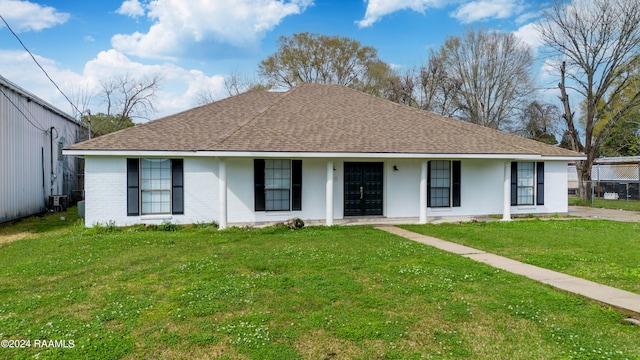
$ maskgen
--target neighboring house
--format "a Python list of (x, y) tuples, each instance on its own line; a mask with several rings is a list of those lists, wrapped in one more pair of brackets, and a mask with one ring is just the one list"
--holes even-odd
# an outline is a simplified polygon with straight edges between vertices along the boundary
[[(591, 186), (594, 196), (612, 199), (640, 200), (639, 184), (640, 176), (640, 156), (631, 156), (629, 157), (603, 157), (595, 159), (591, 172), (592, 186)], [(578, 189), (578, 177), (575, 165), (569, 163), (568, 172), (568, 181), (569, 193), (577, 193)]]
[(78, 142), (82, 127), (70, 116), (0, 76), (0, 222), (6, 221), (42, 212), (49, 208), (49, 195), (62, 195), (71, 196), (73, 190), (79, 189), (78, 180), (78, 165), (76, 159), (62, 156), (62, 147)]
[(229, 224), (275, 222), (298, 217), (304, 220), (319, 220), (331, 226), (335, 220), (351, 217), (413, 218), (417, 222), (426, 223), (430, 217), (501, 214), (507, 220), (512, 214), (549, 213), (567, 213), (567, 163), (584, 158), (582, 154), (390, 102), (340, 85), (303, 84), (283, 93), (252, 91), (68, 147), (64, 154), (85, 156), (85, 175), (86, 225), (113, 222), (118, 225), (169, 221), (173, 223), (218, 222), (223, 229)]

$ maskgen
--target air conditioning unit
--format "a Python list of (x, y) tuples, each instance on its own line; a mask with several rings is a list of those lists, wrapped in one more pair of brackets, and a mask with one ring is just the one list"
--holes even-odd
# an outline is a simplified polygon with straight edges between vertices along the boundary
[(49, 197), (49, 209), (50, 209), (57, 212), (62, 212), (66, 211), (67, 203), (67, 195), (52, 195), (50, 196)]

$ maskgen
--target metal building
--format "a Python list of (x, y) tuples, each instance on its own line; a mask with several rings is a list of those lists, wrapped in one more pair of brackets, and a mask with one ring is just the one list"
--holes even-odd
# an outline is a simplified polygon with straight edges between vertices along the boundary
[(0, 223), (49, 210), (54, 206), (64, 205), (65, 201), (71, 200), (75, 190), (80, 189), (78, 170), (78, 159), (61, 155), (63, 147), (79, 141), (84, 129), (74, 118), (49, 104), (4, 78), (0, 75)]

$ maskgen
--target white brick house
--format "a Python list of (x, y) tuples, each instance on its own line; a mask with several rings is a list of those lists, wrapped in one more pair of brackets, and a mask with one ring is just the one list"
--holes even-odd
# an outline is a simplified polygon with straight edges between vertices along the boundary
[(469, 216), (499, 214), (507, 220), (513, 214), (546, 213), (567, 213), (567, 162), (585, 158), (582, 154), (404, 106), (337, 85), (304, 84), (284, 93), (253, 91), (67, 147), (64, 154), (85, 157), (86, 226), (113, 221), (119, 225), (162, 222), (187, 223), (217, 221), (223, 228), (229, 224), (272, 222), (298, 217), (304, 220), (320, 220), (329, 225), (338, 219), (358, 217), (413, 218), (414, 222), (424, 223), (434, 216)]

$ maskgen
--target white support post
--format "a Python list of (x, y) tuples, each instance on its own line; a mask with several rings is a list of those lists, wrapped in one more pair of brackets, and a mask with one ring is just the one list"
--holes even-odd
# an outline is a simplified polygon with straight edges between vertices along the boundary
[(422, 161), (421, 166), (420, 189), (419, 191), (420, 195), (419, 204), (420, 208), (419, 213), (419, 224), (426, 224), (427, 220), (427, 179), (428, 161)]
[(511, 221), (511, 187), (510, 189), (511, 181), (511, 161), (505, 161), (504, 165), (503, 200), (503, 216), (502, 221)]
[(219, 222), (219, 229), (223, 229), (227, 227), (227, 178), (226, 163), (224, 159), (219, 159)]
[(334, 187), (333, 178), (334, 174), (333, 169), (333, 160), (327, 161), (326, 178), (326, 226), (333, 226), (334, 216), (333, 205)]

